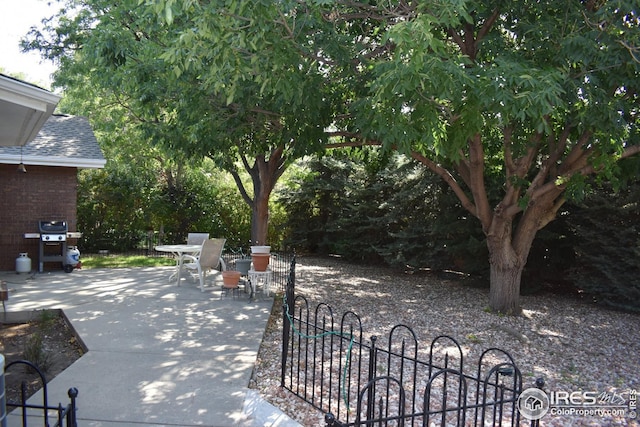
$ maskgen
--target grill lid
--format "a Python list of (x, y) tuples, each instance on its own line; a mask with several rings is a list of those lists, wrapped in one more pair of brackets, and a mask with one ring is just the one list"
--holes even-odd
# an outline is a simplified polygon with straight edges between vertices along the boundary
[(66, 233), (68, 230), (67, 221), (39, 221), (39, 233)]

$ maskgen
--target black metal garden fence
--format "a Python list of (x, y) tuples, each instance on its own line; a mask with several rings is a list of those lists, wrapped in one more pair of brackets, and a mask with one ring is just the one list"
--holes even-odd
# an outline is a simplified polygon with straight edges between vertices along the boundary
[(329, 305), (322, 303), (312, 308), (306, 298), (295, 295), (295, 257), (293, 258), (287, 283), (283, 309), (283, 343), (280, 385), (324, 413), (327, 427), (350, 426), (425, 426), (438, 425), (455, 426), (520, 425), (520, 415), (517, 408), (518, 398), (522, 390), (522, 376), (512, 357), (505, 351), (495, 348), (488, 349), (481, 354), (477, 363), (467, 369), (461, 345), (451, 336), (438, 336), (425, 349), (421, 349), (415, 332), (406, 325), (396, 325), (385, 338), (373, 336), (367, 343), (360, 319), (356, 313), (350, 311), (337, 318)]
[[(40, 419), (40, 425), (47, 427), (77, 427), (76, 410), (77, 412), (76, 399), (78, 395), (78, 390), (73, 387), (68, 390), (69, 403), (65, 406), (60, 403), (56, 406), (49, 405), (47, 384), (45, 376), (35, 364), (25, 360), (18, 360), (7, 364), (4, 370), (5, 375), (12, 367), (23, 366), (36, 372), (38, 375), (42, 385), (42, 404), (28, 403), (26, 395), (26, 383), (23, 381), (21, 385), (21, 396), (19, 401), (14, 401), (6, 400), (6, 406), (7, 410), (20, 410), (21, 424), (24, 427), (28, 427), (28, 420), (36, 421)], [(50, 424), (51, 420), (55, 424)]]

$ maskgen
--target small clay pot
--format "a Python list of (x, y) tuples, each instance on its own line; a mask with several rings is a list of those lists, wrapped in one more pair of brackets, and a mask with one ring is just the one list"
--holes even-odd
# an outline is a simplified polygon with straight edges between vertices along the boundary
[(270, 258), (270, 254), (252, 254), (252, 259), (255, 272), (256, 271), (266, 271), (267, 268), (269, 264)]
[(227, 270), (229, 271), (223, 271), (222, 273), (223, 279), (223, 283), (225, 287), (237, 287), (239, 283), (239, 281), (241, 274), (239, 271)]

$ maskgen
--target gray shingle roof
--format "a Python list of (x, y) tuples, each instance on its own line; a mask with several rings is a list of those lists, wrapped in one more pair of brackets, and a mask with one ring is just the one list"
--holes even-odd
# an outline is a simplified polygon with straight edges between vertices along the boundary
[[(37, 165), (64, 166), (86, 168), (103, 168), (106, 161), (87, 118), (82, 116), (52, 115), (45, 123), (35, 139), (25, 145), (22, 149), (22, 160), (27, 165)], [(0, 163), (20, 163), (21, 147), (0, 147)]]

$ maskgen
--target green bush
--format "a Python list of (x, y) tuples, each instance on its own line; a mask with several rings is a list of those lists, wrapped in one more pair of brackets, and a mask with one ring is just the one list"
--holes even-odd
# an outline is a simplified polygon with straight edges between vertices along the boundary
[(233, 247), (249, 241), (251, 218), (250, 210), (239, 195), (233, 181), (225, 178), (225, 174), (207, 162), (189, 167), (165, 166), (164, 171), (159, 165), (145, 164), (145, 168), (115, 162), (103, 170), (84, 171), (80, 174), (78, 197), (78, 229), (83, 232), (83, 238), (79, 243), (80, 252), (96, 253), (100, 250), (124, 252), (148, 247), (158, 243), (177, 243), (184, 242), (188, 233), (193, 231), (207, 232), (213, 237), (227, 237), (228, 245)]
[(482, 275), (487, 271), (486, 245), (478, 222), (464, 213), (453, 195), (441, 181), (422, 166), (397, 154), (385, 155), (376, 150), (366, 150), (354, 153), (334, 152), (329, 155), (308, 160), (294, 178), (288, 181), (279, 195), (279, 202), (287, 207), (287, 243), (299, 250), (322, 254), (338, 254), (349, 260), (364, 262), (383, 262), (397, 267), (418, 269), (427, 268), (436, 270), (456, 268), (471, 274)]
[(44, 348), (44, 339), (42, 331), (37, 331), (30, 336), (25, 344), (23, 355), (24, 359), (29, 361), (35, 365), (44, 373), (48, 372), (53, 363), (53, 355)]
[(568, 274), (578, 292), (596, 303), (615, 308), (640, 312), (640, 181), (616, 193), (609, 190), (601, 190), (592, 195), (582, 205), (571, 208), (570, 225), (575, 235), (575, 264)]

